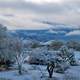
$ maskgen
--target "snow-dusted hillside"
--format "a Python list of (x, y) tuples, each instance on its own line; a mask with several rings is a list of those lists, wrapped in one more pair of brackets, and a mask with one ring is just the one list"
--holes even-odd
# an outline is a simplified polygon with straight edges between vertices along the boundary
[(15, 37), (15, 36), (19, 36), (20, 38), (27, 39), (34, 39), (39, 41), (43, 41), (56, 40), (56, 39), (59, 40), (68, 40), (66, 41), (71, 40), (80, 40), (80, 31), (77, 27), (77, 29), (69, 28), (62, 28), (64, 27), (58, 29), (54, 28), (51, 28), (43, 30), (16, 30), (12, 31), (14, 30), (8, 32)]

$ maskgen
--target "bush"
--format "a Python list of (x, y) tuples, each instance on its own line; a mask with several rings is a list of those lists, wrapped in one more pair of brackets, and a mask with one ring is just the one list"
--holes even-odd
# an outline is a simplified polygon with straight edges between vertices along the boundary
[(63, 60), (63, 61), (67, 62), (71, 65), (76, 65), (76, 62), (74, 54), (73, 49), (69, 49), (65, 46), (63, 46), (63, 48), (62, 46), (60, 50), (61, 52), (61, 56)]
[(80, 51), (80, 42), (76, 41), (68, 41), (66, 44), (68, 48), (71, 48), (75, 50)]
[(0, 61), (0, 70), (5, 70), (10, 68), (12, 63), (10, 60), (6, 60), (4, 61)]
[(61, 41), (52, 41), (50, 45), (51, 48), (55, 50), (59, 50), (61, 47), (62, 46), (65, 44)]

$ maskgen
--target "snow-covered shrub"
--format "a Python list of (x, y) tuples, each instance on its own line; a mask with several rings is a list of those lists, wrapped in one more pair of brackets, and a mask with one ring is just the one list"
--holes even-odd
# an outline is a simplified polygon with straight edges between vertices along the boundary
[(57, 72), (64, 73), (67, 68), (69, 68), (70, 65), (73, 65), (71, 66), (76, 65), (76, 61), (74, 55), (74, 53), (72, 49), (68, 49), (66, 46), (62, 46), (60, 49), (60, 52), (57, 53), (57, 56), (55, 60), (56, 62), (55, 61), (56, 65), (56, 70), (55, 71)]
[(80, 51), (80, 42), (78, 41), (70, 40), (72, 41), (68, 41), (66, 44), (68, 48), (71, 48), (75, 50)]
[(49, 51), (48, 52), (47, 47), (38, 47), (40, 48), (33, 49), (30, 55), (28, 56), (30, 56), (28, 61), (30, 62), (28, 63), (37, 64), (47, 64), (49, 60), (50, 61), (54, 59), (56, 55), (55, 55), (54, 51)]
[(0, 24), (0, 65), (6, 67), (4, 68), (8, 68), (10, 66), (12, 58), (11, 57), (12, 54), (11, 53), (9, 47), (9, 38), (7, 30), (7, 28)]
[(54, 71), (60, 73), (64, 73), (66, 69), (70, 68), (69, 67), (69, 63), (63, 60), (62, 57), (58, 56), (55, 58), (55, 66), (56, 66)]
[(56, 69), (57, 67), (56, 71), (59, 72), (64, 73), (64, 71), (68, 68), (69, 68), (70, 65), (75, 66), (73, 65), (77, 65), (75, 58), (73, 49), (69, 49), (65, 46), (63, 46), (60, 48), (60, 52), (57, 53), (56, 62)]
[(61, 52), (61, 56), (63, 60), (63, 61), (67, 62), (71, 65), (75, 65), (76, 63), (76, 62), (73, 49), (69, 49), (65, 46), (63, 46), (63, 48), (62, 46), (60, 50)]

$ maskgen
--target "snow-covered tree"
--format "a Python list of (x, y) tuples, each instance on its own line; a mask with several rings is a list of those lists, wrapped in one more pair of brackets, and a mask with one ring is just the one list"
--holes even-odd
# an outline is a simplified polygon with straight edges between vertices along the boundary
[(76, 61), (74, 55), (73, 49), (69, 49), (65, 46), (62, 46), (60, 50), (61, 52), (61, 56), (63, 60), (63, 61), (71, 63), (69, 64), (71, 65), (75, 65), (76, 63)]
[(75, 66), (73, 65), (77, 65), (76, 58), (75, 60), (74, 50), (73, 49), (69, 49), (69, 54), (68, 58), (69, 56), (69, 61), (70, 65)]
[(14, 57), (16, 61), (18, 68), (18, 72), (21, 76), (22, 72), (22, 66), (26, 57), (25, 51), (24, 50), (24, 46), (22, 40), (18, 38), (14, 39), (12, 44), (12, 48), (14, 55)]
[(7, 31), (6, 27), (4, 27), (4, 26), (0, 24), (0, 59), (6, 58), (5, 57), (5, 51), (7, 48), (7, 33), (6, 35)]
[(1, 24), (0, 25), (0, 61), (1, 65), (0, 63), (1, 67), (3, 64), (3, 68), (9, 69), (7, 68), (9, 68), (11, 63), (12, 63), (12, 56), (11, 58), (12, 54), (10, 48), (9, 50), (9, 45), (10, 41), (9, 40), (8, 31), (6, 27)]

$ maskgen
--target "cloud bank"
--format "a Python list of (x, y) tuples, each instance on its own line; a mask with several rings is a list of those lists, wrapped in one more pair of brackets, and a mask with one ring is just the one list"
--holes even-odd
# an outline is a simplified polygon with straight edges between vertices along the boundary
[(19, 28), (23, 29), (21, 28), (26, 29), (44, 29), (49, 28), (49, 25), (41, 23), (37, 21), (33, 21), (36, 20), (40, 20), (44, 21), (47, 20), (51, 22), (61, 23), (69, 25), (75, 25), (79, 26), (80, 24), (80, 0), (53, 0), (55, 1), (49, 0), (36, 0), (38, 1), (34, 0), (0, 0), (0, 23), (1, 23), (8, 26), (9, 29), (19, 29)]

